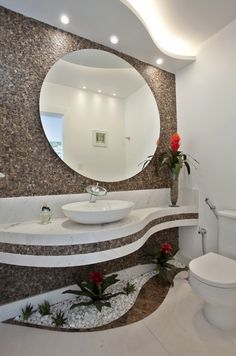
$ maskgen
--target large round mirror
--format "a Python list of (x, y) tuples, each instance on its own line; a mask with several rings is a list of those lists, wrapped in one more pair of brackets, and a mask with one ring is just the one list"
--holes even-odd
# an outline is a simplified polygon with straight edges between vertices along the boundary
[(70, 167), (77, 172), (89, 178), (100, 181), (111, 182), (123, 180), (132, 177), (142, 170), (142, 162), (155, 152), (160, 129), (159, 113), (156, 101), (149, 87), (141, 75), (128, 63), (119, 57), (106, 51), (91, 49), (86, 49), (67, 54), (55, 63), (48, 73), (42, 85), (40, 97), (40, 113), (42, 125), (47, 138), (57, 155)]

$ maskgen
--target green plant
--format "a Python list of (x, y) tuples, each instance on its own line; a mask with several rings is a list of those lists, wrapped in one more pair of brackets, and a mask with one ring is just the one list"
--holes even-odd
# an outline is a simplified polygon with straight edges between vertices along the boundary
[(57, 327), (64, 325), (67, 321), (67, 319), (64, 314), (64, 312), (60, 311), (58, 312), (57, 312), (55, 316), (52, 317), (52, 320), (53, 322), (56, 326)]
[(174, 177), (177, 179), (179, 175), (180, 171), (184, 164), (187, 170), (187, 173), (190, 174), (190, 167), (189, 163), (191, 158), (191, 163), (194, 164), (194, 162), (198, 164), (199, 162), (191, 156), (183, 153), (182, 151), (179, 151), (180, 145), (180, 137), (177, 132), (171, 136), (170, 142), (170, 146), (161, 156), (161, 165), (163, 166), (167, 166)]
[(80, 306), (85, 306), (94, 305), (100, 312), (103, 306), (110, 307), (112, 306), (108, 300), (116, 296), (125, 293), (123, 292), (119, 292), (114, 294), (110, 293), (105, 293), (106, 289), (110, 286), (114, 284), (119, 281), (117, 278), (117, 274), (114, 274), (107, 277), (104, 277), (101, 273), (97, 272), (90, 272), (87, 280), (81, 281), (76, 281), (81, 290), (67, 290), (62, 293), (70, 293), (79, 296), (84, 296), (90, 298), (90, 301), (86, 302), (82, 302), (73, 304), (70, 309)]
[(38, 310), (39, 312), (42, 316), (49, 315), (51, 314), (50, 309), (50, 304), (49, 302), (45, 300), (43, 303), (38, 305)]
[(128, 281), (126, 285), (123, 289), (123, 290), (126, 294), (128, 297), (128, 295), (133, 293), (137, 290), (136, 289), (135, 285), (131, 283)]
[(33, 307), (30, 303), (26, 305), (24, 309), (23, 307), (21, 310), (21, 315), (23, 320), (28, 320), (28, 319), (33, 313)]
[(152, 261), (156, 264), (156, 270), (158, 273), (161, 279), (168, 282), (172, 287), (174, 284), (173, 280), (174, 280), (175, 275), (181, 271), (185, 271), (189, 269), (186, 267), (182, 268), (176, 267), (172, 264), (168, 263), (168, 261), (173, 260), (173, 257), (171, 251), (172, 251), (172, 247), (171, 245), (167, 243), (163, 243), (160, 247), (152, 250), (153, 251), (148, 252), (148, 255), (152, 257)]
[(147, 155), (147, 158), (139, 163), (138, 166), (142, 165), (142, 170), (150, 163), (153, 157), (153, 155), (149, 155), (148, 157)]

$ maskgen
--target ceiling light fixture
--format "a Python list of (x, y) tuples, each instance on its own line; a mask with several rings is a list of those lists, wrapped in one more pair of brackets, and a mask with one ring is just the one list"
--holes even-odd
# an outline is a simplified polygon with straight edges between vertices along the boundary
[(110, 35), (110, 42), (113, 44), (117, 44), (119, 41), (118, 37), (116, 35), (112, 35), (111, 37)]
[(97, 91), (100, 93), (103, 91), (100, 89)]
[(86, 89), (86, 86), (81, 87), (84, 89)]
[(61, 22), (64, 24), (68, 24), (69, 23), (69, 19), (67, 15), (62, 15), (60, 18)]
[(160, 65), (163, 63), (163, 59), (162, 58), (158, 58), (156, 61), (157, 64)]
[(116, 96), (116, 93), (113, 93), (113, 96)]

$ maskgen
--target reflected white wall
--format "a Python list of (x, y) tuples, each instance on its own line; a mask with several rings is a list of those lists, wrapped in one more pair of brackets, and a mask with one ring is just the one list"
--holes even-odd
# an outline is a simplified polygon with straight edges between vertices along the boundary
[(156, 144), (159, 137), (160, 127), (159, 112), (158, 114), (157, 104), (153, 95), (150, 95), (150, 89), (146, 83), (145, 85), (128, 97), (125, 101), (125, 136), (131, 138), (126, 140), (126, 154), (127, 166), (129, 167), (129, 171), (133, 174), (137, 173), (137, 166), (156, 150)]
[[(44, 83), (44, 89), (41, 93), (41, 111), (53, 112), (60, 102), (60, 110), (64, 112), (64, 160), (69, 166), (83, 175), (91, 177), (93, 176), (100, 180), (113, 180), (115, 176), (118, 180), (126, 174), (125, 150), (124, 135), (124, 100), (84, 90), (80, 90), (65, 86), (49, 83)], [(93, 145), (93, 130), (97, 130), (106, 131), (108, 136), (108, 147), (98, 147)]]

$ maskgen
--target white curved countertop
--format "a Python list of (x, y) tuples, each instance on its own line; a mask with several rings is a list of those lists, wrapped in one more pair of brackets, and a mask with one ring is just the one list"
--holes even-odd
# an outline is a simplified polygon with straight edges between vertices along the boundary
[[(139, 249), (153, 233), (170, 228), (184, 226), (192, 226), (197, 225), (198, 221), (197, 217), (191, 218), (191, 214), (197, 214), (197, 206), (187, 205), (174, 208), (165, 206), (161, 207), (138, 209), (134, 209), (127, 218), (113, 223), (97, 225), (83, 225), (75, 223), (65, 218), (61, 218), (53, 219), (51, 223), (47, 225), (43, 225), (36, 221), (27, 222), (12, 224), (4, 224), (0, 225), (0, 263), (26, 266), (43, 267), (60, 267), (86, 265), (110, 260), (125, 256)], [(71, 248), (83, 245), (89, 248), (89, 244), (96, 244), (97, 249), (87, 253), (47, 255), (30, 252), (29, 254), (20, 252), (9, 253), (6, 248), (4, 252), (3, 246), (9, 246), (20, 247), (35, 249), (45, 247), (45, 249), (60, 247), (67, 246)], [(129, 241), (123, 246), (113, 248), (112, 243), (116, 244), (118, 239), (129, 237)], [(109, 241), (109, 248), (104, 249), (104, 242)], [(135, 238), (132, 242), (132, 234)]]
[(105, 224), (87, 225), (79, 224), (65, 218), (60, 218), (52, 219), (52, 222), (46, 225), (42, 225), (39, 221), (34, 221), (22, 223), (8, 224), (0, 225), (0, 243), (4, 243), (28, 245), (35, 245), (48, 246), (63, 245), (86, 244), (95, 242), (108, 241), (132, 234), (136, 233), (142, 229), (151, 221), (157, 218), (180, 214), (198, 213), (195, 206), (182, 206), (177, 208), (167, 207), (160, 207), (140, 209), (135, 209), (130, 213), (128, 217), (117, 222)]

